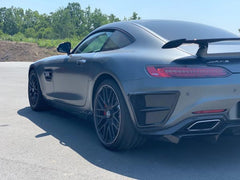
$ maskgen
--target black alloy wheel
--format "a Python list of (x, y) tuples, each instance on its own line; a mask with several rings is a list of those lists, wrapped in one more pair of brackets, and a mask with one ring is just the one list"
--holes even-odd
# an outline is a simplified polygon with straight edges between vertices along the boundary
[(30, 106), (33, 110), (37, 111), (46, 109), (46, 107), (48, 107), (46, 102), (42, 95), (41, 89), (39, 83), (37, 75), (35, 71), (36, 70), (31, 70), (29, 74), (28, 87), (28, 97)]
[(29, 85), (28, 89), (29, 95), (29, 100), (31, 105), (34, 106), (37, 104), (38, 99), (40, 95), (39, 96), (39, 91), (40, 91), (36, 75), (34, 74), (36, 73), (31, 73), (29, 81)]
[(116, 83), (112, 79), (107, 79), (102, 82), (97, 89), (94, 100), (94, 122), (96, 131), (99, 139), (106, 148), (113, 150), (117, 150), (128, 149), (136, 147), (144, 142), (144, 137), (139, 134), (136, 130), (131, 119), (124, 99), (120, 89)]
[(95, 119), (97, 132), (100, 138), (104, 143), (109, 144), (113, 143), (116, 139), (117, 135), (118, 135), (120, 130), (121, 116), (121, 112), (120, 103), (116, 94), (114, 90), (111, 86), (105, 85), (101, 87), (101, 88), (98, 92), (95, 103), (94, 113), (94, 117)]

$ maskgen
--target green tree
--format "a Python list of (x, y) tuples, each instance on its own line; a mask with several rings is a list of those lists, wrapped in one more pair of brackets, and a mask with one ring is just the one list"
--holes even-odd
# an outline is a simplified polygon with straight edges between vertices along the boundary
[(141, 18), (141, 16), (140, 18), (136, 12), (133, 12), (132, 16), (128, 19), (131, 20), (140, 20)]
[(91, 31), (101, 26), (102, 25), (106, 24), (110, 21), (108, 21), (108, 16), (104, 14), (103, 15), (100, 9), (95, 9), (93, 13), (91, 14), (90, 21), (92, 24), (92, 28), (89, 30)]
[(0, 29), (3, 30), (4, 24), (4, 19), (6, 11), (7, 8), (3, 7), (5, 8), (0, 8)]
[(37, 18), (38, 20), (39, 15), (37, 11), (33, 11), (29, 9), (25, 11), (24, 19), (23, 28), (25, 29), (30, 28), (34, 28), (34, 30), (37, 22)]
[(47, 28), (51, 27), (51, 21), (50, 16), (49, 16), (45, 14), (39, 15), (41, 14), (36, 13), (35, 16), (35, 22), (34, 27), (36, 31), (40, 30), (42, 28)]
[(85, 30), (83, 26), (84, 20), (84, 12), (81, 8), (80, 4), (78, 3), (69, 3), (66, 9), (65, 10), (69, 11), (71, 19), (70, 20), (71, 24), (74, 28), (74, 34), (73, 34), (74, 36), (82, 34)]
[(25, 29), (25, 32), (24, 33), (27, 38), (31, 38), (30, 37), (34, 38), (38, 37), (36, 36), (36, 32), (34, 28), (29, 28)]
[(83, 20), (84, 33), (87, 34), (91, 31), (92, 28), (93, 30), (93, 26), (91, 21), (92, 17), (91, 9), (89, 5), (85, 10), (84, 13), (84, 22)]
[(109, 23), (116, 22), (120, 21), (121, 20), (114, 15), (115, 14), (110, 14), (108, 17), (108, 19)]
[(52, 27), (55, 33), (57, 38), (59, 38), (72, 37), (72, 36), (74, 33), (74, 27), (71, 23), (71, 18), (70, 14), (68, 10), (60, 9), (58, 11), (52, 14)]
[(37, 33), (37, 38), (42, 39), (54, 39), (54, 33), (52, 28), (48, 27), (49, 28), (41, 28)]
[[(92, 11), (89, 5), (86, 9), (81, 9), (81, 5), (76, 2), (74, 3), (69, 3), (65, 8), (61, 8), (54, 12), (49, 14), (41, 14), (37, 11), (33, 11), (30, 9), (25, 10), (25, 11), (21, 8), (14, 8), (16, 7), (6, 8), (7, 7), (0, 8), (0, 26), (1, 36), (13, 35), (17, 34), (16, 38), (22, 39), (24, 36), (28, 38), (62, 39), (67, 38), (78, 38), (80, 39), (87, 35), (88, 33), (102, 25), (109, 23), (120, 21), (120, 19), (113, 14), (107, 15), (101, 12), (101, 10), (97, 8)], [(135, 11), (130, 18), (123, 18), (129, 20), (141, 19)]]
[(16, 24), (17, 28), (17, 32), (24, 32), (23, 28), (24, 18), (24, 10), (21, 8), (12, 8), (12, 12), (14, 17), (14, 20)]
[(14, 35), (15, 34), (19, 31), (16, 19), (15, 18), (13, 11), (13, 7), (6, 9), (5, 13), (4, 11), (3, 24), (3, 32), (10, 35)]

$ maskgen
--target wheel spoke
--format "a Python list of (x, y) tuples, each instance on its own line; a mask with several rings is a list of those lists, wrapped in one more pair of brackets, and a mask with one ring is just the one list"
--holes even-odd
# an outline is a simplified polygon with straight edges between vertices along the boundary
[(102, 131), (103, 133), (102, 132), (103, 136), (105, 136), (106, 126), (107, 128), (106, 123), (106, 122), (102, 124), (100, 125), (102, 126), (98, 126), (98, 127), (101, 133)]
[(97, 126), (100, 130), (101, 129), (105, 126), (106, 126), (107, 122), (106, 119), (103, 118), (98, 121), (100, 122), (97, 122)]
[(115, 128), (115, 130), (119, 130), (117, 129), (119, 128), (117, 123), (115, 122), (113, 122), (112, 125), (113, 128)]
[(104, 88), (105, 90), (105, 99), (106, 105), (109, 105), (109, 93), (108, 95), (109, 88)]
[(120, 109), (120, 106), (118, 105), (112, 108), (113, 110), (113, 115), (117, 115), (115, 114), (119, 113)]
[(105, 108), (106, 103), (103, 97), (101, 96), (99, 96), (98, 99), (99, 102), (100, 100), (100, 104), (102, 105), (102, 108)]
[(110, 129), (111, 135), (111, 139), (113, 139), (116, 133), (114, 132), (113, 128), (113, 124), (111, 124)]
[(106, 91), (104, 87), (101, 92), (102, 96), (100, 96), (102, 99), (105, 105), (106, 105), (107, 99), (106, 100), (106, 95), (105, 91)]
[(116, 97), (114, 96), (112, 96), (111, 100), (111, 104), (110, 102), (111, 106), (115, 105), (113, 104), (116, 103)]
[(113, 116), (113, 119), (118, 123), (119, 123), (119, 119), (117, 117)]
[(107, 98), (107, 102), (110, 107), (111, 104), (110, 103), (111, 97), (113, 92), (109, 90), (108, 91)]
[(113, 109), (117, 107), (119, 104), (118, 102), (113, 102), (115, 103), (111, 106)]
[(99, 99), (96, 100), (98, 103), (96, 108), (99, 109), (104, 109), (104, 105), (102, 103)]
[(105, 111), (107, 109), (99, 108), (94, 110), (98, 111), (102, 112), (100, 111)]
[(107, 140), (108, 132), (106, 124), (105, 123), (103, 130), (103, 138), (106, 142)]
[(32, 89), (33, 87), (33, 83), (30, 79), (29, 84)]
[(118, 100), (116, 98), (115, 94), (112, 92), (112, 95), (110, 99), (109, 97), (110, 103), (109, 102), (110, 106), (114, 106), (112, 105), (117, 101), (117, 104), (119, 104)]
[(95, 115), (95, 117), (102, 119), (106, 118), (105, 117), (104, 115), (97, 114), (99, 115)]
[(109, 125), (107, 125), (106, 128), (106, 137), (105, 138), (106, 142), (108, 142), (110, 138), (110, 136)]

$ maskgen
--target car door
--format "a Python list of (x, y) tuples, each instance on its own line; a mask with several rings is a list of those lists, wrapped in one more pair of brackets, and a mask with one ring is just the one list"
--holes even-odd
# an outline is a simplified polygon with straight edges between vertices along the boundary
[(56, 56), (50, 57), (44, 60), (42, 64), (38, 67), (39, 76), (39, 80), (41, 84), (41, 89), (44, 96), (48, 99), (53, 100), (55, 99), (54, 90), (53, 72), (58, 68), (58, 63), (63, 61), (65, 59), (69, 57), (66, 55), (58, 55), (60, 56)]
[(94, 71), (94, 63), (93, 63), (97, 56), (97, 53), (101, 51), (101, 49), (111, 34), (111, 32), (107, 32), (103, 31), (104, 32), (99, 32), (92, 35), (85, 40), (76, 48), (72, 54), (71, 54), (65, 59), (58, 63), (53, 73), (54, 89), (54, 96), (58, 101), (72, 105), (79, 106), (84, 106), (86, 102), (88, 91), (90, 79), (90, 71)]

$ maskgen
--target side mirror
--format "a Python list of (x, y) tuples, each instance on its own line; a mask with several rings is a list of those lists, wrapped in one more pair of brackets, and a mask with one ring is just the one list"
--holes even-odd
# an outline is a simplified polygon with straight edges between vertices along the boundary
[(69, 42), (63, 42), (65, 43), (61, 43), (57, 48), (57, 50), (58, 52), (70, 54), (71, 47), (71, 43)]

